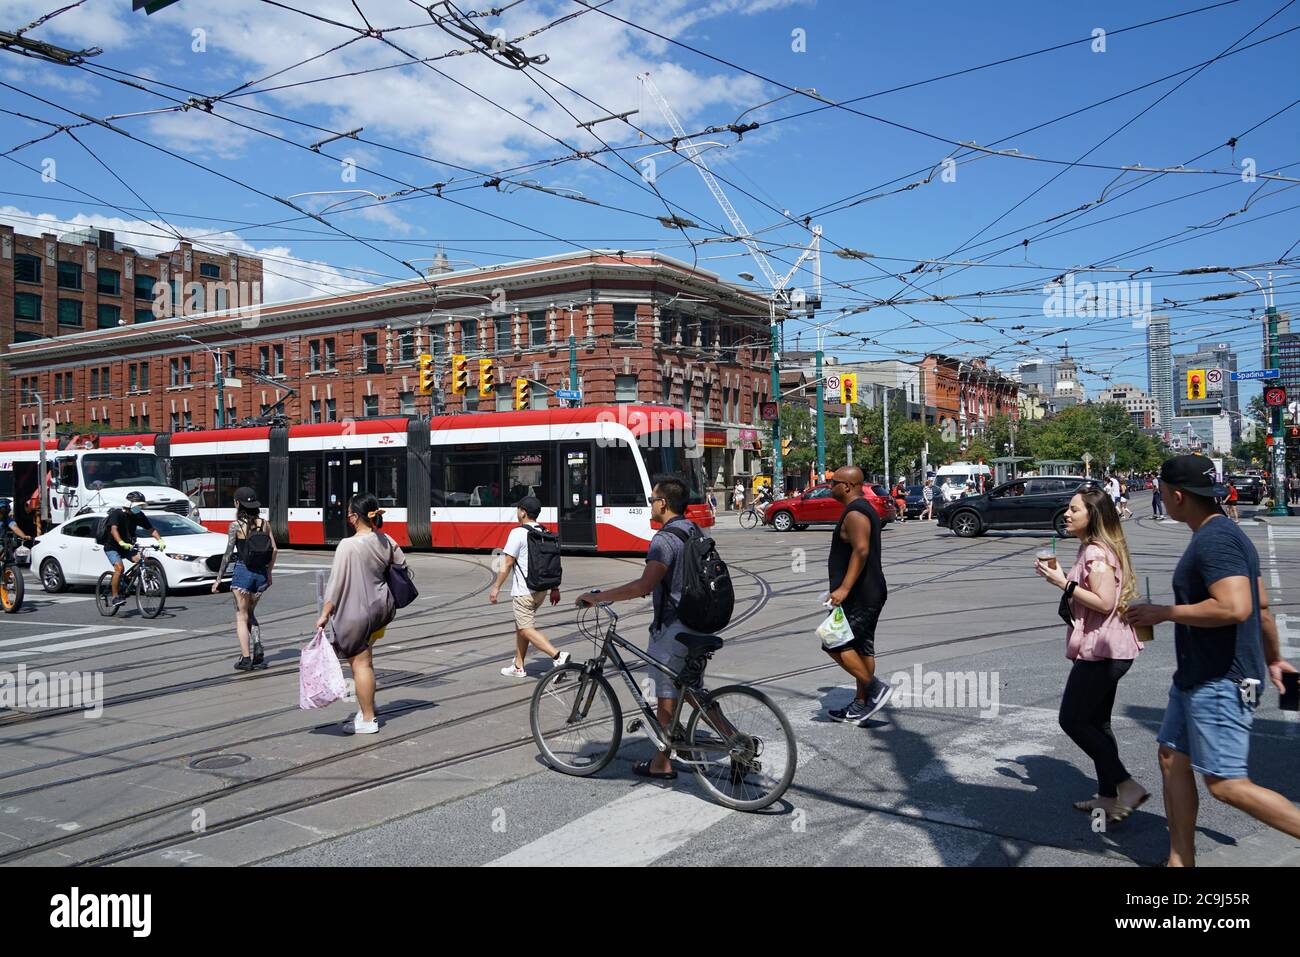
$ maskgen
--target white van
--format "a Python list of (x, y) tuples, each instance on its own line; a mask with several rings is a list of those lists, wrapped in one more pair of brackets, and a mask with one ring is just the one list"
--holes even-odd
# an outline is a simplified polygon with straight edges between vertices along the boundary
[(973, 482), (977, 491), (981, 491), (981, 483), (986, 489), (993, 471), (988, 465), (964, 462), (956, 462), (940, 467), (934, 476), (935, 488), (945, 503), (961, 497), (965, 490), (967, 482)]

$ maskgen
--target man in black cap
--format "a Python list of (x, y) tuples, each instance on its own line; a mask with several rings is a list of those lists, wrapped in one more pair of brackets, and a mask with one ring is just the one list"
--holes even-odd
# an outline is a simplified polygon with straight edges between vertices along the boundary
[(1252, 719), (1266, 675), (1280, 692), (1284, 687), (1281, 674), (1297, 670), (1281, 658), (1278, 633), (1260, 572), (1258, 553), (1246, 534), (1224, 514), (1218, 500), (1226, 493), (1209, 458), (1185, 454), (1166, 461), (1160, 471), (1161, 490), (1168, 516), (1191, 527), (1192, 538), (1173, 575), (1174, 605), (1134, 604), (1124, 616), (1134, 626), (1174, 622), (1177, 667), (1158, 739), (1166, 811), (1171, 843), (1168, 866), (1194, 866), (1198, 797), (1194, 773), (1202, 774), (1211, 795), (1294, 837), (1300, 837), (1300, 810), (1282, 795), (1251, 782), (1247, 764)]
[[(511, 530), (499, 560), (500, 566), (488, 598), (492, 604), (497, 603), (499, 592), (507, 577), (512, 576), (512, 602), (516, 631), (516, 651), (511, 664), (500, 671), (504, 676), (516, 678), (528, 677), (523, 667), (530, 643), (550, 657), (555, 668), (568, 663), (569, 654), (557, 650), (536, 626), (536, 613), (549, 594), (552, 606), (560, 600), (559, 586), (535, 589), (530, 586), (530, 572), (535, 581), (537, 569), (530, 569), (530, 536), (546, 540), (549, 534), (538, 522), (542, 506), (537, 496), (527, 495), (517, 503), (517, 527)], [(551, 536), (554, 552), (558, 557), (558, 542)]]

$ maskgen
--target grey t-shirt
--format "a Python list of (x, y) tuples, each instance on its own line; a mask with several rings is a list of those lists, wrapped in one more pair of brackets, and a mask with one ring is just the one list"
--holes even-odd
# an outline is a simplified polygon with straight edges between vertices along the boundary
[[(684, 544), (677, 535), (665, 530), (674, 525), (689, 533), (693, 530), (693, 523), (679, 516), (668, 523), (655, 534), (648, 551), (647, 560), (661, 562), (669, 568), (664, 580), (670, 583), (668, 590), (672, 600), (664, 608), (664, 589), (661, 585), (656, 587), (653, 593), (654, 620), (651, 625), (651, 634), (655, 635), (675, 622), (678, 617), (674, 603), (680, 602), (682, 593), (682, 565), (679, 560), (683, 552)], [(661, 622), (661, 629), (656, 629), (654, 622)]]

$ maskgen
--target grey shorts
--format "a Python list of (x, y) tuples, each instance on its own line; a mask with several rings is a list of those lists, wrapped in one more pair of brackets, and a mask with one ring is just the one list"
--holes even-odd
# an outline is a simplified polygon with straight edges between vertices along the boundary
[[(680, 673), (685, 665), (688, 653), (687, 648), (674, 637), (686, 629), (678, 623), (668, 625), (659, 632), (652, 632), (646, 651), (649, 656), (663, 664), (675, 673)], [(672, 683), (668, 676), (654, 668), (648, 666), (647, 671), (654, 689), (655, 698), (675, 700), (680, 697), (679, 691)]]

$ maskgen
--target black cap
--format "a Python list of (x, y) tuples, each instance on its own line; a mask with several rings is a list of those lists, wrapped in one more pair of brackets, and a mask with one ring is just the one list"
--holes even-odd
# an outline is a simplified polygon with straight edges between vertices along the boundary
[(235, 491), (234, 498), (237, 504), (246, 508), (261, 508), (261, 505), (254, 490), (248, 487), (240, 487)]
[(540, 513), (542, 505), (538, 497), (531, 495), (525, 496), (516, 503), (516, 507), (523, 510), (531, 519), (536, 519)]
[(138, 491), (132, 491), (127, 493), (126, 498), (127, 502), (140, 503), (144, 503), (146, 500), (144, 494)]
[(1182, 455), (1166, 460), (1160, 469), (1160, 480), (1187, 493), (1209, 498), (1221, 498), (1227, 495), (1227, 489), (1216, 480), (1214, 463), (1207, 457), (1195, 455)]

